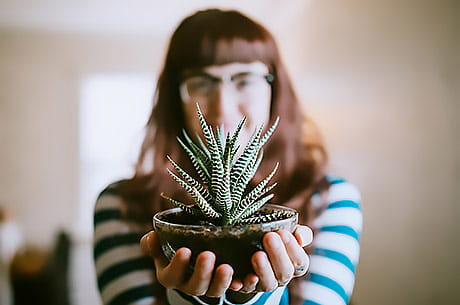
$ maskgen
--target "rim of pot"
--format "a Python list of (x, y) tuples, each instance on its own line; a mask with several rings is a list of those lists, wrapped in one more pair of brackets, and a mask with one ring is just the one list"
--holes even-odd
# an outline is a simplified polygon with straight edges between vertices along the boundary
[(266, 204), (260, 208), (261, 210), (272, 207), (278, 210), (285, 210), (295, 212), (295, 214), (287, 218), (268, 222), (264, 222), (255, 224), (236, 224), (223, 226), (209, 225), (199, 225), (179, 224), (168, 222), (160, 219), (159, 216), (170, 214), (182, 211), (182, 209), (178, 207), (165, 210), (161, 211), (157, 213), (153, 216), (153, 222), (158, 224), (165, 225), (178, 228), (185, 227), (189, 229), (197, 229), (210, 228), (223, 227), (221, 228), (228, 227), (245, 227), (265, 225), (269, 224), (274, 225), (285, 222), (290, 222), (294, 218), (298, 218), (298, 212), (294, 209), (289, 207), (273, 204)]

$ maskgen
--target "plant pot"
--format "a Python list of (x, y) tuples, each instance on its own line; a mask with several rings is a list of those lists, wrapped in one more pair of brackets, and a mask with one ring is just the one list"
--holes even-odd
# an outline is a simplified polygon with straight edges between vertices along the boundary
[(273, 231), (286, 230), (293, 233), (298, 221), (298, 213), (293, 209), (282, 206), (269, 204), (265, 204), (257, 213), (268, 213), (275, 211), (283, 210), (292, 212), (292, 216), (286, 218), (265, 223), (255, 224), (220, 226), (208, 224), (200, 224), (190, 216), (182, 212), (181, 208), (174, 208), (157, 213), (153, 218), (154, 229), (158, 235), (165, 256), (171, 259), (177, 249), (184, 247), (190, 248), (192, 252), (191, 265), (194, 266), (197, 255), (203, 251), (208, 250), (214, 252), (216, 256), (216, 262), (215, 266), (225, 263), (231, 265), (235, 272), (233, 276), (242, 280), (249, 273), (254, 272), (251, 265), (251, 257), (256, 251), (263, 250), (262, 239), (265, 233)]

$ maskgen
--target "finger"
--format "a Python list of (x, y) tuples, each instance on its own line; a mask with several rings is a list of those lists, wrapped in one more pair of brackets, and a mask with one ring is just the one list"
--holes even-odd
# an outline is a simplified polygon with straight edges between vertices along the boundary
[(269, 292), (273, 290), (278, 287), (278, 283), (274, 273), (271, 267), (270, 262), (267, 255), (264, 251), (258, 251), (253, 255), (251, 260), (254, 270), (259, 278), (259, 281), (257, 285), (257, 290), (262, 291)]
[(309, 258), (307, 254), (303, 248), (301, 248), (294, 236), (289, 232), (285, 230), (283, 230), (276, 232), (281, 238), (283, 242), (290, 260), (294, 268), (294, 276), (301, 276), (305, 274), (308, 268), (309, 264)]
[(246, 293), (250, 293), (255, 291), (257, 287), (257, 285), (259, 281), (259, 277), (255, 274), (251, 273), (246, 276), (244, 280), (244, 285), (240, 291), (241, 292)]
[(171, 260), (171, 262), (165, 268), (157, 267), (157, 276), (158, 280), (161, 284), (167, 288), (175, 288), (181, 285), (186, 277), (187, 269), (189, 265), (191, 257), (191, 253), (190, 249), (186, 248), (181, 248), (176, 251), (176, 253)]
[(212, 277), (214, 267), (215, 259), (215, 254), (209, 251), (204, 251), (198, 255), (197, 259), (195, 264), (194, 271), (191, 277), (184, 286), (183, 291), (189, 294), (196, 296), (201, 296), (205, 295), (209, 287)]
[(238, 291), (244, 286), (244, 284), (241, 280), (237, 279), (233, 279), (229, 288), (233, 290)]
[(141, 239), (140, 244), (141, 249), (144, 254), (151, 256), (154, 260), (157, 268), (165, 268), (169, 262), (165, 255), (163, 254), (156, 232), (150, 231), (144, 235)]
[(284, 286), (292, 279), (294, 272), (294, 268), (292, 264), (288, 254), (285, 246), (281, 238), (278, 234), (274, 232), (270, 232), (265, 235), (263, 239), (263, 243), (264, 249), (267, 253), (272, 268), (275, 274), (277, 280), (280, 286)]
[(232, 281), (233, 269), (230, 265), (226, 264), (222, 264), (216, 268), (213, 279), (212, 278), (211, 284), (206, 294), (207, 296), (212, 297), (218, 297), (222, 296), (229, 287)]
[(301, 247), (305, 247), (309, 245), (313, 240), (313, 232), (309, 227), (301, 225), (297, 225), (297, 226), (294, 232), (294, 235), (298, 243)]

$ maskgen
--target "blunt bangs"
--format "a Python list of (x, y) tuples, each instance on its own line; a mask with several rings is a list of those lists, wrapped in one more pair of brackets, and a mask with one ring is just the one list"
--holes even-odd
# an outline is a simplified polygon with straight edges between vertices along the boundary
[(210, 10), (212, 11), (199, 12), (183, 21), (174, 34), (171, 40), (166, 66), (170, 68), (172, 73), (179, 73), (187, 69), (201, 68), (205, 66), (220, 65), (235, 62), (245, 63), (259, 61), (267, 65), (272, 71), (273, 63), (277, 61), (278, 53), (275, 42), (271, 34), (261, 25), (234, 11), (228, 11)]

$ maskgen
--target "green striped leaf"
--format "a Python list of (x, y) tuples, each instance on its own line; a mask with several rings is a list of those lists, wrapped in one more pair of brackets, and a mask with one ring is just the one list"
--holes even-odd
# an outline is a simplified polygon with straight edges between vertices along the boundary
[(257, 153), (259, 137), (260, 137), (263, 128), (262, 125), (259, 129), (254, 131), (249, 141), (242, 154), (238, 159), (236, 163), (232, 169), (231, 182), (232, 186), (238, 191), (242, 189), (245, 190), (246, 185), (243, 186), (240, 180), (244, 172), (253, 159), (255, 159), (255, 154)]
[(225, 141), (225, 145), (224, 149), (223, 160), (228, 160), (226, 159), (230, 158), (230, 168), (232, 163), (233, 162), (231, 154), (232, 150), (231, 145), (231, 137), (229, 132), (228, 131)]
[(191, 160), (192, 164), (200, 177), (207, 185), (209, 185), (211, 181), (211, 175), (210, 175), (208, 167), (204, 164), (202, 160), (196, 157), (194, 153), (181, 141), (179, 137), (177, 137), (178, 142), (179, 142), (182, 147), (186, 152)]
[(222, 128), (216, 127), (215, 137), (218, 149), (221, 156), (223, 158), (224, 151), (223, 134), (223, 126), (220, 127)]
[(245, 209), (254, 204), (255, 201), (263, 196), (264, 196), (275, 187), (276, 187), (277, 183), (275, 183), (263, 189), (258, 192), (251, 198), (243, 202), (239, 203), (238, 208), (233, 212), (232, 213), (232, 217), (236, 219), (241, 217), (241, 215)]
[(260, 215), (246, 218), (238, 221), (237, 224), (251, 224), (264, 223), (273, 221), (277, 220), (286, 219), (295, 215), (291, 212), (287, 211), (277, 211), (270, 214)]
[(246, 218), (251, 215), (253, 214), (268, 201), (273, 198), (274, 194), (270, 194), (263, 197), (255, 202), (251, 205), (246, 208), (240, 215), (234, 218), (233, 219), (233, 223), (238, 222), (242, 219)]
[(262, 191), (274, 175), (278, 169), (279, 163), (277, 162), (274, 168), (268, 176), (263, 180), (255, 187), (253, 189), (250, 193), (246, 195), (244, 199), (242, 200), (241, 204), (243, 204), (247, 201), (253, 201), (251, 200), (256, 199), (261, 196), (256, 194), (258, 194)]
[(193, 142), (187, 133), (184, 128), (183, 133), (184, 137), (187, 143), (191, 149), (194, 153), (196, 157), (200, 159), (206, 168), (207, 169), (211, 167), (211, 159), (209, 153), (206, 148), (206, 151), (203, 150), (197, 145)]
[[(243, 117), (237, 126), (237, 127), (232, 136), (230, 142), (230, 149), (232, 156), (232, 161), (234, 157), (234, 156), (238, 150), (239, 146), (240, 147), (237, 143), (237, 141), (239, 137), (239, 135), (246, 121), (246, 117)], [(233, 160), (232, 162), (232, 167), (233, 165)]]
[(160, 196), (168, 201), (172, 203), (176, 206), (180, 208), (185, 212), (188, 214), (190, 214), (197, 217), (202, 217), (204, 216), (201, 210), (194, 205), (195, 206), (189, 206), (179, 201), (178, 201), (166, 196), (162, 193), (161, 192)]
[(232, 206), (231, 194), (230, 185), (230, 166), (231, 162), (230, 158), (230, 154), (228, 154), (224, 166), (224, 173), (225, 173), (222, 181), (221, 188), (222, 192), (220, 193), (219, 194), (219, 200), (221, 200), (222, 204), (225, 205), (225, 212), (223, 215), (223, 225), (227, 224), (231, 217), (230, 210), (231, 212)]
[(253, 177), (255, 173), (256, 167), (260, 164), (261, 158), (256, 159), (259, 148), (256, 148), (253, 153), (246, 162), (247, 163), (243, 169), (242, 173), (238, 179), (235, 183), (235, 187), (232, 192), (232, 200), (235, 205), (240, 201), (245, 190), (247, 186)]
[(198, 142), (201, 147), (202, 151), (205, 153), (209, 160), (211, 160), (211, 155), (208, 148), (205, 144), (202, 139), (198, 133), (196, 133), (196, 137)]
[(170, 162), (174, 167), (178, 173), (182, 176), (189, 185), (197, 190), (208, 203), (211, 203), (213, 200), (210, 194), (207, 189), (206, 189), (197, 181), (181, 168), (177, 163), (173, 161), (171, 157), (168, 155), (167, 157)]
[(202, 211), (206, 216), (208, 218), (212, 220), (218, 219), (222, 216), (209, 204), (206, 201), (196, 189), (189, 185), (179, 177), (172, 172), (171, 170), (167, 169), (168, 172), (173, 178), (177, 182), (189, 193), (195, 202)]
[[(197, 103), (197, 110), (201, 127), (211, 155), (212, 168), (211, 175), (211, 191), (215, 194), (219, 194), (220, 190), (220, 180), (224, 173), (223, 168), (222, 160), (220, 156), (219, 149), (215, 138), (211, 128), (208, 126), (206, 121)], [(225, 208), (217, 199), (217, 208), (221, 211)]]
[(262, 196), (269, 191), (275, 186), (276, 186), (276, 183), (274, 184), (270, 187), (266, 188), (266, 186), (278, 169), (279, 163), (276, 163), (275, 167), (274, 168), (270, 174), (255, 187), (254, 186), (253, 190), (246, 195), (243, 200), (242, 200), (238, 203), (236, 208), (233, 212), (235, 218), (239, 218), (241, 214), (245, 211), (248, 206), (252, 205), (254, 201)]
[(261, 146), (263, 146), (268, 140), (278, 125), (279, 121), (279, 117), (277, 117), (274, 123), (264, 135), (261, 140), (260, 143)]

